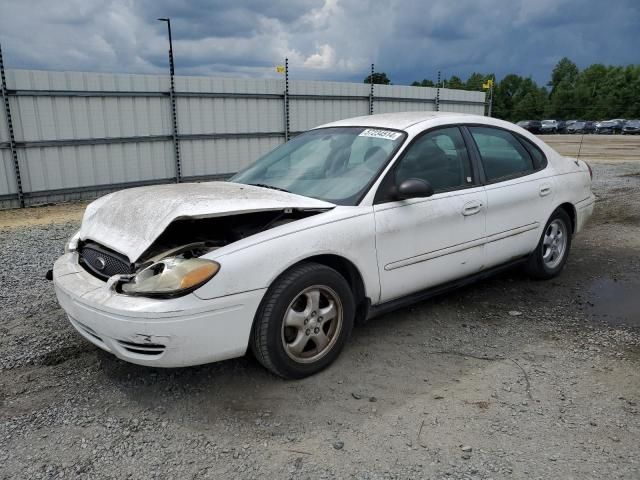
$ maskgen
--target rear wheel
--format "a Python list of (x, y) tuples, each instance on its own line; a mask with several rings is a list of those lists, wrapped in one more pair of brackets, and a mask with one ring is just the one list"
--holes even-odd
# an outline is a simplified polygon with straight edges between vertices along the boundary
[(251, 348), (258, 361), (268, 369), (279, 376), (290, 379), (302, 378), (313, 374), (323, 369), (336, 359), (350, 335), (353, 325), (355, 308), (352, 292), (346, 280), (336, 271), (324, 265), (313, 263), (303, 263), (292, 268), (280, 276), (268, 290), (257, 314), (251, 338)]
[(558, 275), (562, 270), (566, 263), (571, 245), (571, 236), (572, 232), (571, 221), (567, 213), (563, 209), (558, 209), (551, 216), (546, 225), (537, 247), (530, 257), (526, 266), (527, 272), (533, 277), (539, 279), (549, 279)]

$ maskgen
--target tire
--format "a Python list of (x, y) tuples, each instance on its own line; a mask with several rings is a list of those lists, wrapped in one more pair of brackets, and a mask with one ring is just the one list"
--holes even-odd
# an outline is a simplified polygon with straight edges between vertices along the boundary
[(251, 350), (258, 361), (271, 372), (286, 379), (300, 379), (314, 374), (324, 369), (336, 359), (350, 336), (353, 327), (355, 311), (355, 304), (352, 292), (348, 283), (337, 271), (321, 264), (306, 262), (293, 267), (276, 279), (267, 291), (256, 315), (250, 341)]
[[(525, 268), (528, 274), (534, 278), (544, 280), (553, 278), (560, 274), (567, 261), (571, 245), (572, 225), (569, 215), (562, 209), (558, 209), (553, 212), (546, 225), (536, 248), (529, 258)], [(561, 232), (559, 236), (557, 232)]]

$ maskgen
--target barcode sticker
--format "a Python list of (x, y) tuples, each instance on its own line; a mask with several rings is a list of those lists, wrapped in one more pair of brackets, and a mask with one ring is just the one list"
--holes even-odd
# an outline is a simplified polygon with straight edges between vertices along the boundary
[(388, 130), (378, 129), (371, 129), (366, 129), (358, 135), (362, 137), (382, 138), (391, 140), (395, 140), (401, 136), (401, 133)]

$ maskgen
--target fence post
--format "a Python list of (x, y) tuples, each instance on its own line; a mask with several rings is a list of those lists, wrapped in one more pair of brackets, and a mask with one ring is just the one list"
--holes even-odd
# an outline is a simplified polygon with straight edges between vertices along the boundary
[(374, 70), (374, 65), (372, 62), (371, 66), (370, 83), (369, 108), (369, 114), (373, 116), (374, 106), (374, 84), (373, 80)]
[(438, 71), (437, 76), (437, 83), (436, 85), (437, 89), (436, 94), (435, 107), (436, 111), (440, 111), (440, 89), (441, 77), (441, 73), (442, 72)]
[(288, 62), (288, 58), (285, 58), (285, 79), (284, 102), (284, 116), (285, 138), (285, 142), (289, 142), (290, 132), (290, 122), (289, 99), (289, 81)]
[(166, 17), (162, 17), (157, 20), (167, 23), (169, 44), (169, 56), (170, 78), (170, 89), (169, 93), (171, 106), (172, 122), (172, 140), (174, 148), (175, 171), (176, 175), (176, 183), (180, 183), (181, 179), (181, 164), (179, 140), (179, 136), (177, 110), (175, 86), (175, 79), (174, 81), (175, 72), (172, 41), (172, 35), (170, 18)]
[(11, 111), (7, 89), (1, 44), (0, 47), (0, 71), (2, 95), (4, 102), (4, 107), (5, 113), (9, 136), (9, 144), (14, 165), (14, 170), (17, 189), (17, 198), (21, 209), (25, 206), (21, 177), (14, 132), (13, 127)]

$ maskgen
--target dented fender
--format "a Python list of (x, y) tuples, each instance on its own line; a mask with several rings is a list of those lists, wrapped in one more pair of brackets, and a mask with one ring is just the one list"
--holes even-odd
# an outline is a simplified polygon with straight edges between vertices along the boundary
[(208, 299), (256, 289), (268, 288), (278, 276), (293, 265), (316, 255), (334, 255), (344, 258), (352, 263), (359, 272), (363, 281), (366, 295), (375, 302), (379, 297), (380, 291), (375, 244), (375, 229), (372, 206), (338, 206), (330, 211), (251, 236), (213, 251), (201, 257), (217, 261), (221, 266), (219, 273), (205, 285), (194, 292), (200, 298)]

